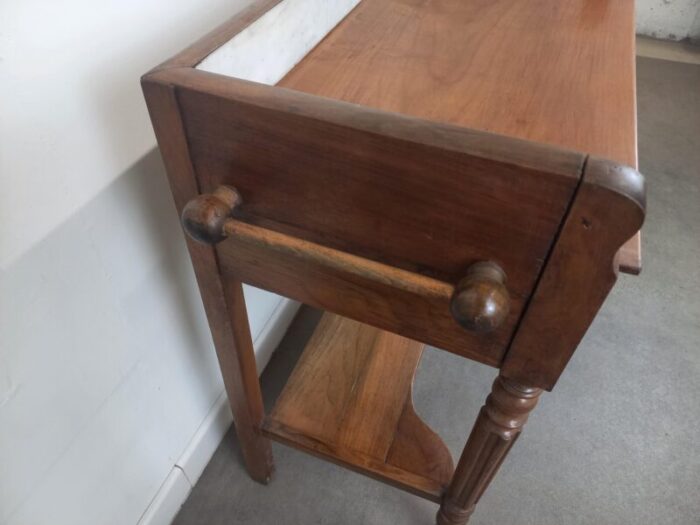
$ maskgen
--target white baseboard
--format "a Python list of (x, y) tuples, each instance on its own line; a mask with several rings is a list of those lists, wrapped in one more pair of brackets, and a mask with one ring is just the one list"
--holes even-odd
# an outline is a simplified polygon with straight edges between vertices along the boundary
[(192, 486), (181, 469), (177, 467), (174, 467), (168, 475), (139, 521), (139, 525), (169, 525), (173, 521), (182, 505), (192, 490)]
[(190, 441), (184, 452), (176, 461), (174, 467), (181, 470), (192, 487), (195, 485), (228, 429), (233, 421), (231, 412), (226, 392), (222, 390), (221, 394)]
[[(232, 423), (232, 416), (226, 394), (223, 390), (196, 431), (182, 455), (176, 461), (168, 475), (139, 521), (137, 525), (170, 525), (190, 493)], [(294, 301), (282, 299), (261, 331), (256, 335), (254, 343), (258, 373), (262, 373), (270, 358), (284, 336), (300, 305)]]

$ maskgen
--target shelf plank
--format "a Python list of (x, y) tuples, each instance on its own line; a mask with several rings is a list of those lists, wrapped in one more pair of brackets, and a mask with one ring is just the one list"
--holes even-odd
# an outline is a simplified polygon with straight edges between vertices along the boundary
[(272, 438), (435, 501), (439, 501), (452, 476), (453, 466), (451, 455), (440, 438), (414, 412), (411, 393), (413, 378), (423, 351), (422, 344), (327, 312), (323, 317), (272, 411), (263, 424), (263, 432)]
[[(336, 28), (279, 82), (280, 86), (363, 105), (564, 147), (637, 167), (634, 14), (634, 0), (572, 0), (565, 2), (534, 0), (501, 0), (481, 1), (445, 0), (410, 2), (403, 0), (363, 0)], [(641, 265), (638, 235), (619, 252), (621, 270), (636, 273)]]

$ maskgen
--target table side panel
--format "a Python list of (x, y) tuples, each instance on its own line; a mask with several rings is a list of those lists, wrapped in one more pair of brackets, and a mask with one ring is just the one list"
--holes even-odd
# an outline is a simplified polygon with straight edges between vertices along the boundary
[[(172, 70), (166, 73), (182, 82), (177, 91), (192, 161), (203, 193), (225, 183), (237, 187), (244, 201), (237, 211), (239, 219), (339, 250), (455, 284), (471, 264), (480, 260), (493, 260), (505, 270), (512, 299), (511, 317), (494, 338), (499, 348), (486, 351), (489, 363), (503, 352), (527, 300), (575, 190), (584, 158), (576, 153), (373, 110), (278, 88), (263, 86), (200, 72)], [(372, 324), (368, 314), (358, 306), (358, 312), (341, 311), (344, 315)]]
[[(471, 263), (488, 258), (502, 265), (509, 278), (509, 290), (518, 297), (526, 297), (556, 232), (576, 186), (584, 157), (572, 153), (567, 161), (568, 176), (517, 165), (517, 158), (500, 161), (422, 142), (414, 120), (259, 86), (261, 98), (271, 95), (276, 107), (184, 89), (178, 91), (192, 159), (203, 192), (210, 192), (221, 184), (233, 184), (244, 198), (238, 211), (245, 220), (331, 247), (455, 283)], [(480, 137), (485, 143), (500, 138), (487, 134)], [(319, 112), (306, 112), (306, 105), (319, 106)], [(338, 111), (337, 119), (323, 117)], [(529, 146), (513, 141), (514, 148)], [(431, 127), (432, 123), (420, 122), (420, 126)], [(467, 146), (471, 136), (463, 134)], [(385, 131), (394, 128), (394, 137)]]

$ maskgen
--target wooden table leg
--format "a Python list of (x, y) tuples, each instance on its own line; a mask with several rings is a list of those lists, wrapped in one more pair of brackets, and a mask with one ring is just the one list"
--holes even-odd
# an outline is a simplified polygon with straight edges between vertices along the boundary
[(188, 244), (213, 339), (245, 464), (251, 477), (258, 482), (267, 483), (274, 469), (270, 442), (261, 432), (264, 415), (264, 409), (242, 285), (239, 281), (221, 276), (217, 251), (211, 246), (226, 238), (222, 230), (223, 224), (240, 200), (240, 196), (235, 189), (223, 185), (212, 194), (199, 195), (191, 200), (183, 207), (182, 216), (183, 227), (190, 237)]
[(481, 496), (500, 466), (519, 434), (531, 411), (536, 405), (542, 389), (522, 386), (499, 375), (494, 382), (492, 390), (480, 412), (462, 454), (451, 483), (437, 515), (437, 525), (462, 525), (466, 524)]
[(184, 226), (190, 237), (187, 243), (218, 358), (244, 460), (250, 476), (261, 483), (267, 483), (274, 469), (270, 442), (261, 433), (264, 410), (241, 282), (221, 278), (220, 267), (215, 249), (212, 245), (221, 240), (221, 231), (217, 231), (241, 198), (235, 191), (225, 187), (213, 196), (201, 196), (198, 182), (189, 153), (186, 135), (174, 86), (170, 83), (144, 81), (143, 88), (166, 167), (177, 209), (181, 212), (191, 204)]
[(243, 291), (241, 283), (225, 279), (223, 281), (226, 303), (232, 329), (232, 341), (225, 345), (215, 345), (229, 401), (233, 415), (234, 423), (248, 472), (253, 479), (264, 484), (269, 482), (274, 468), (270, 441), (262, 435), (261, 428), (264, 416), (264, 409)]

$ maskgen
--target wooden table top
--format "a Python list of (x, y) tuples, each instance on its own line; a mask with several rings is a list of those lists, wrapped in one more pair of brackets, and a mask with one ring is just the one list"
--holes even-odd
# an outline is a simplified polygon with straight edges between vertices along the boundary
[[(396, 112), (569, 148), (637, 167), (634, 16), (634, 0), (431, 0), (364, 0), (280, 82), (280, 86)], [(620, 250), (620, 268), (634, 273), (640, 266), (639, 234)]]

